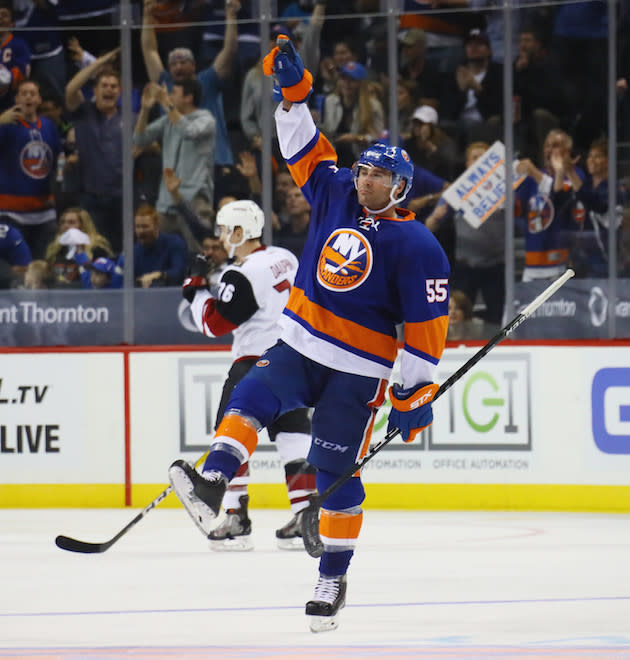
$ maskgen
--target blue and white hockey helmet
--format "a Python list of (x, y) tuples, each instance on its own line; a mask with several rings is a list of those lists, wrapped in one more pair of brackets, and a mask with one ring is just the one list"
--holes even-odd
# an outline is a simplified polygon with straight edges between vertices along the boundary
[(403, 181), (405, 181), (405, 188), (398, 198), (398, 202), (404, 200), (410, 189), (413, 181), (414, 168), (411, 159), (406, 151), (400, 147), (392, 146), (381, 143), (375, 143), (365, 150), (360, 156), (353, 170), (354, 176), (356, 181), (360, 167), (376, 167), (385, 169), (392, 172), (392, 188), (394, 189)]

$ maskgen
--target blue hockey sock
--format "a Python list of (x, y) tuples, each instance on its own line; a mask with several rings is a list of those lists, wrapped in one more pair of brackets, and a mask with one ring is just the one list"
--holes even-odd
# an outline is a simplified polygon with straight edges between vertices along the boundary
[(346, 550), (348, 551), (332, 552), (324, 551), (320, 559), (319, 570), (320, 574), (328, 576), (335, 576), (347, 574), (348, 567), (354, 552), (353, 550)]
[(230, 482), (240, 467), (241, 463), (240, 459), (233, 454), (219, 449), (211, 451), (206, 459), (202, 472), (214, 470), (221, 472)]

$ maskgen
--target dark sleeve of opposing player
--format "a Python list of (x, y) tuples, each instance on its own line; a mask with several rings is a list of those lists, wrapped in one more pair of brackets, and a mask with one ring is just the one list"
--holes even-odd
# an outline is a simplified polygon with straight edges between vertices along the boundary
[(250, 319), (259, 308), (250, 282), (241, 272), (234, 270), (228, 270), (223, 275), (219, 284), (220, 288), (217, 299), (209, 300), (204, 311), (204, 321), (214, 336), (220, 336), (230, 332)]

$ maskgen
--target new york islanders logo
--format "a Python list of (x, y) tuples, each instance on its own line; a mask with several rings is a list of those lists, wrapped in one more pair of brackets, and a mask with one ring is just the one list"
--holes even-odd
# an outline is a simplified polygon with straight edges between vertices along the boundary
[(317, 267), (317, 280), (325, 288), (332, 291), (348, 291), (356, 288), (362, 284), (370, 273), (373, 263), (373, 258), (371, 245), (361, 233), (353, 229), (346, 228), (336, 230), (328, 237), (320, 254)]
[(20, 154), (20, 165), (24, 174), (34, 179), (44, 179), (49, 175), (52, 169), (54, 160), (52, 151), (49, 145), (42, 141), (32, 140), (25, 145)]
[(551, 224), (554, 218), (554, 206), (552, 200), (546, 195), (538, 194), (529, 199), (528, 220), (528, 229), (530, 233), (539, 233), (545, 231)]

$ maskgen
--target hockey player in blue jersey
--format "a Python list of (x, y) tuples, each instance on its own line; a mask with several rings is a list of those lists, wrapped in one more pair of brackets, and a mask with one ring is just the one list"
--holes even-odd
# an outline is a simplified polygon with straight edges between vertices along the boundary
[[(409, 211), (398, 207), (410, 188), (414, 168), (405, 150), (381, 144), (372, 145), (361, 155), (354, 169), (337, 168), (335, 150), (314, 124), (305, 101), (311, 92), (312, 79), (288, 39), (279, 38), (280, 44), (263, 60), (264, 73), (276, 76), (283, 100), (274, 113), (280, 147), (293, 177), (312, 207), (309, 232), (289, 301), (283, 313), (280, 341), (263, 355), (234, 390), (208, 456), (199, 473), (184, 461), (174, 462), (168, 475), (178, 497), (204, 535), (218, 513), (227, 484), (256, 448), (258, 430), (285, 412), (299, 407), (314, 407), (311, 447), (307, 459), (317, 470), (317, 487), (320, 493), (367, 452), (376, 413), (385, 398), (387, 384), (398, 351), (397, 326), (404, 324), (400, 383), (388, 389), (392, 405), (389, 424), (402, 430), (403, 441), (410, 442), (433, 420), (431, 401), (438, 387), (431, 381), (444, 347), (448, 322), (448, 262), (437, 240)], [(346, 575), (361, 528), (364, 489), (358, 473), (335, 491), (322, 505), (319, 529), (324, 548), (313, 599), (305, 605), (312, 632), (336, 629), (338, 614), (346, 599)]]

